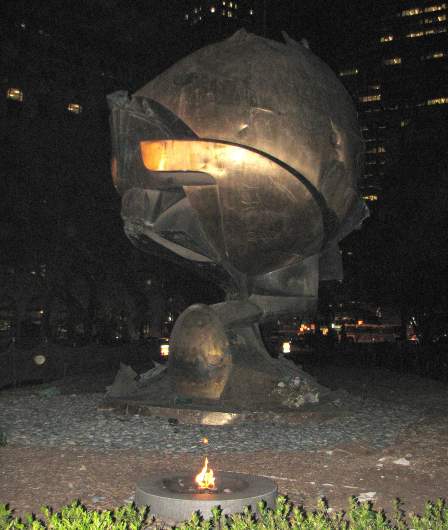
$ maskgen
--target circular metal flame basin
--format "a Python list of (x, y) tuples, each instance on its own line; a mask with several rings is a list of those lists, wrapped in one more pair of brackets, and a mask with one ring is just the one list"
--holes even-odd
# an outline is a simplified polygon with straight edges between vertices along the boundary
[(202, 516), (206, 519), (212, 516), (211, 509), (216, 506), (220, 506), (224, 514), (239, 513), (248, 505), (255, 513), (258, 501), (265, 501), (268, 507), (274, 507), (277, 494), (277, 487), (276, 483), (265, 477), (239, 473), (225, 472), (216, 472), (215, 490), (201, 490), (194, 484), (194, 472), (190, 475), (178, 473), (170, 473), (145, 477), (137, 486), (135, 500), (136, 506), (149, 506), (151, 513), (162, 519), (177, 522), (188, 520), (194, 512), (199, 510)]

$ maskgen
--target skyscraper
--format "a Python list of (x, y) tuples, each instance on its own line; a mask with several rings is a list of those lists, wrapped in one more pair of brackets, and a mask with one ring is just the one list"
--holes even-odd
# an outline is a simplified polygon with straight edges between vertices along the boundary
[(185, 22), (191, 25), (199, 24), (203, 24), (211, 21), (223, 23), (239, 20), (238, 21), (244, 20), (250, 23), (252, 17), (253, 21), (263, 10), (263, 3), (252, 0), (186, 0), (183, 15)]
[(372, 12), (356, 23), (362, 25), (358, 46), (346, 52), (339, 74), (358, 107), (359, 117), (366, 146), (365, 170), (360, 185), (362, 193), (372, 205), (381, 199), (381, 193), (391, 162), (388, 146), (391, 138), (403, 134), (405, 128), (411, 126), (414, 120), (424, 120), (435, 114), (446, 113), (448, 108), (448, 77), (447, 73), (448, 45), (447, 32), (448, 4), (437, 0), (389, 0), (385, 2), (375, 2)]

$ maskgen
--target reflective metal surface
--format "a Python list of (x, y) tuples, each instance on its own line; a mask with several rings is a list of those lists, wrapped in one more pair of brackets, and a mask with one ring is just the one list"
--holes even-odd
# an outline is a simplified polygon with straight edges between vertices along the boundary
[(231, 38), (195, 52), (140, 89), (130, 101), (123, 92), (111, 96), (114, 145), (113, 175), (116, 186), (123, 195), (123, 216), (127, 233), (139, 245), (146, 238), (197, 264), (216, 263), (228, 273), (237, 291), (243, 289), (249, 294), (267, 294), (276, 270), (275, 290), (294, 295), (304, 294), (297, 282), (286, 279), (302, 276), (303, 261), (314, 255), (322, 256), (326, 276), (340, 276), (339, 253), (335, 243), (360, 224), (367, 211), (355, 190), (363, 155), (363, 146), (352, 102), (334, 73), (305, 47), (289, 39), (286, 45), (240, 31)]
[[(151, 81), (130, 98), (123, 91), (110, 96), (113, 149), (112, 171), (114, 183), (122, 197), (122, 215), (127, 235), (137, 245), (150, 252), (171, 254), (215, 275), (226, 290), (227, 299), (239, 300), (241, 312), (247, 311), (248, 303), (256, 309), (243, 334), (236, 305), (223, 325), (213, 324), (208, 341), (225, 344), (213, 330), (229, 335), (231, 328), (249, 348), (260, 351), (256, 328), (258, 321), (292, 313), (311, 314), (316, 308), (319, 279), (341, 279), (342, 270), (338, 242), (359, 225), (367, 214), (367, 208), (358, 195), (356, 185), (361, 169), (364, 149), (353, 104), (337, 76), (308, 49), (288, 38), (285, 45), (241, 31), (231, 38), (193, 53)], [(175, 326), (175, 334), (187, 357), (178, 360), (176, 372), (190, 370), (201, 384), (204, 378), (197, 366), (212, 366), (214, 361), (203, 347), (201, 363), (190, 335), (197, 324), (189, 317), (187, 326)], [(219, 354), (224, 363), (218, 379), (208, 388), (201, 388), (202, 396), (223, 393), (234, 359), (231, 339)]]

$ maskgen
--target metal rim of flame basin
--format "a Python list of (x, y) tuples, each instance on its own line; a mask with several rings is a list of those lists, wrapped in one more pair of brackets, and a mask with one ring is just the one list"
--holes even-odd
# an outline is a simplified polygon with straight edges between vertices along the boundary
[(268, 507), (273, 508), (275, 503), (278, 492), (277, 484), (269, 478), (261, 476), (240, 473), (217, 471), (216, 476), (216, 491), (201, 491), (194, 487), (194, 473), (173, 472), (164, 474), (147, 476), (138, 483), (135, 496), (135, 502), (137, 506), (149, 506), (150, 513), (162, 519), (177, 522), (188, 520), (194, 512), (199, 511), (205, 519), (212, 517), (212, 507), (219, 506), (224, 514), (241, 513), (247, 505), (256, 513), (258, 501), (264, 501)]

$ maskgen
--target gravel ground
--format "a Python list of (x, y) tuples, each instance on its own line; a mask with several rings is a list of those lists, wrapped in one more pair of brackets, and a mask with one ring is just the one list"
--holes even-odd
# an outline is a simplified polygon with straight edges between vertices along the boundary
[(209, 449), (216, 452), (275, 450), (296, 450), (303, 451), (327, 448), (354, 442), (365, 443), (374, 448), (382, 448), (393, 444), (400, 430), (417, 421), (420, 412), (406, 405), (396, 405), (375, 400), (359, 401), (356, 408), (346, 410), (342, 416), (323, 421), (284, 425), (248, 422), (243, 424), (222, 426), (210, 426), (175, 424), (166, 418), (131, 416), (119, 416), (111, 412), (96, 410), (103, 398), (103, 394), (95, 393), (64, 395), (42, 396), (42, 391), (25, 389), (0, 392), (0, 430), (6, 433), (8, 444), (20, 447), (57, 447), (61, 448), (73, 446), (95, 449), (132, 449), (159, 450), (173, 452), (201, 453), (204, 447), (200, 440), (206, 436), (209, 440)]
[[(445, 496), (448, 489), (448, 422), (446, 416), (448, 401), (447, 385), (430, 380), (384, 371), (352, 369), (333, 366), (315, 373), (319, 381), (333, 390), (329, 404), (319, 403), (311, 414), (304, 412), (299, 423), (275, 424), (263, 421), (223, 426), (207, 426), (176, 424), (169, 418), (118, 415), (103, 407), (97, 408), (103, 401), (105, 387), (113, 381), (114, 373), (68, 378), (51, 384), (0, 391), (0, 431), (7, 434), (8, 444), (0, 449), (0, 502), (9, 503), (20, 517), (31, 512), (37, 513), (44, 503), (58, 509), (77, 498), (89, 508), (110, 509), (132, 501), (137, 481), (148, 475), (169, 471), (196, 472), (202, 464), (205, 453), (216, 470), (246, 473), (267, 476), (276, 481), (280, 492), (307, 509), (314, 509), (318, 498), (324, 496), (333, 509), (346, 509), (349, 495), (372, 499), (376, 507), (391, 511), (393, 498), (403, 499), (405, 509), (421, 513), (426, 500)], [(200, 442), (205, 435), (211, 442), (206, 446)]]

